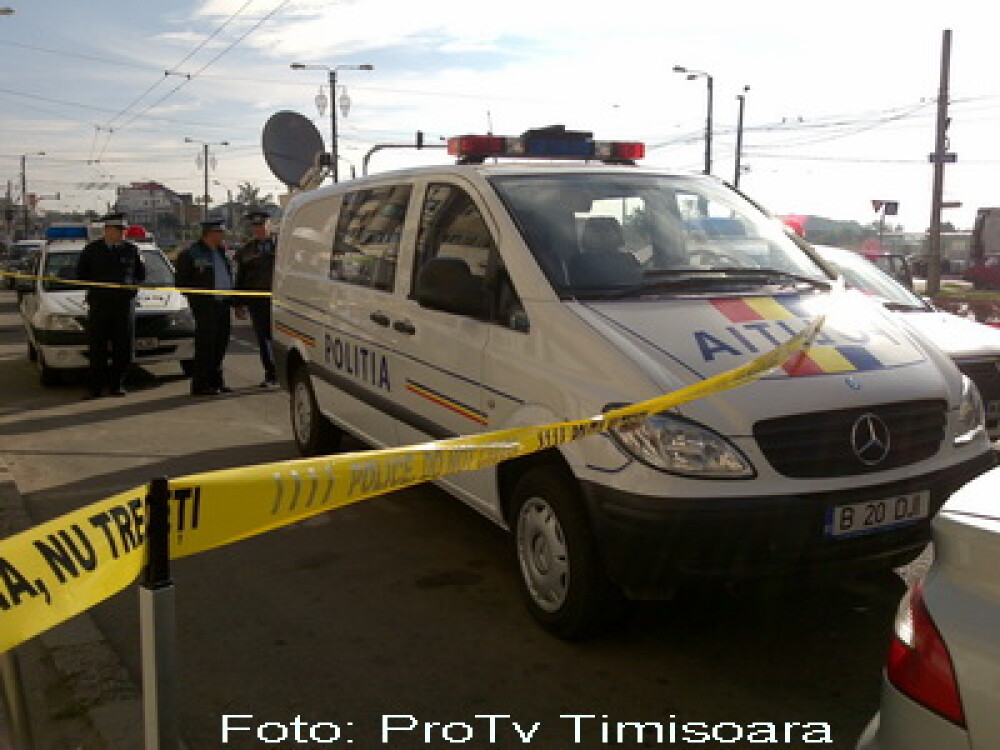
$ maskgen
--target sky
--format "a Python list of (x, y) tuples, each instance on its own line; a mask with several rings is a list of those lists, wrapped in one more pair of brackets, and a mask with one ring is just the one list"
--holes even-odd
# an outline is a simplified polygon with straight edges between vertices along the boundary
[[(374, 70), (339, 70), (337, 98), (347, 93), (351, 110), (338, 118), (341, 179), (361, 170), (364, 157), (375, 144), (412, 143), (419, 129), (429, 144), (463, 133), (519, 134), (528, 128), (556, 124), (593, 132), (598, 139), (644, 140), (648, 166), (698, 172), (704, 165), (708, 81), (672, 72), (675, 64), (712, 75), (713, 83), (713, 174), (733, 182), (739, 93), (745, 92), (741, 190), (775, 213), (812, 214), (867, 224), (878, 219), (871, 200), (897, 200), (900, 214), (885, 220), (919, 233), (931, 223), (932, 165), (944, 29), (952, 30), (948, 144), (958, 160), (945, 168), (944, 198), (963, 205), (943, 211), (942, 220), (969, 229), (978, 207), (1000, 205), (1000, 76), (996, 76), (997, 35), (982, 4), (959, 0), (935, 6), (898, 0), (837, 3), (635, 0), (625, 6), (558, 0), (440, 0), (424, 3), (394, 0), (2, 0), (15, 12), (0, 19), (0, 191), (8, 179), (18, 196), (24, 154), (28, 192), (41, 195), (44, 210), (105, 210), (118, 185), (154, 179), (179, 192), (202, 193), (204, 176), (196, 158), (210, 144), (210, 192), (217, 203), (246, 181), (275, 196), (286, 189), (267, 167), (260, 145), (264, 124), (278, 111), (296, 111), (314, 122), (325, 143), (330, 138), (330, 112), (321, 117), (313, 100), (328, 80), (325, 70), (292, 71), (291, 62), (331, 66), (370, 64)], [(370, 173), (420, 164), (448, 163), (444, 150), (392, 149), (371, 155)]]

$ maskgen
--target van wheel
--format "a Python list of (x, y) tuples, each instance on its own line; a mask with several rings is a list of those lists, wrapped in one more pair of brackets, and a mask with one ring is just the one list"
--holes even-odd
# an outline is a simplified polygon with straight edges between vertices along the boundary
[(625, 612), (627, 603), (624, 596), (607, 578), (575, 485), (563, 472), (552, 466), (538, 466), (526, 472), (514, 487), (512, 513), (515, 547), (521, 575), (521, 590), (531, 614), (543, 628), (562, 639), (571, 640), (595, 634), (617, 623)]
[(193, 377), (195, 369), (194, 366), (194, 360), (180, 360), (180, 366), (183, 373), (186, 377)]
[(293, 431), (296, 443), (300, 452), (306, 456), (324, 455), (333, 452), (338, 448), (343, 433), (329, 421), (319, 410), (311, 384), (306, 366), (300, 366), (294, 372), (291, 379), (290, 413)]

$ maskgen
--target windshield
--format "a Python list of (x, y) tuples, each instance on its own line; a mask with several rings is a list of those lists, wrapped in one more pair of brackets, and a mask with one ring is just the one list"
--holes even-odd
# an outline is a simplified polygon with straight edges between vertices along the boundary
[(826, 287), (828, 280), (823, 271), (787, 237), (779, 223), (770, 219), (735, 192), (708, 178), (643, 174), (576, 173), (555, 175), (494, 176), (490, 181), (508, 207), (540, 267), (561, 297), (609, 298), (684, 290), (758, 287), (771, 284), (813, 284)]
[(889, 307), (902, 310), (928, 310), (928, 306), (920, 297), (913, 293), (892, 277), (860, 255), (845, 249), (817, 247), (818, 254), (842, 275), (848, 287), (856, 289), (866, 294), (883, 300)]
[[(174, 287), (174, 272), (164, 255), (158, 249), (142, 249), (141, 253), (146, 270), (146, 279), (142, 286), (153, 287)], [(50, 253), (46, 256), (45, 267), (41, 276), (58, 279), (71, 280), (77, 279), (76, 271), (80, 250)], [(48, 291), (61, 291), (86, 289), (91, 287), (83, 285), (73, 284), (56, 281), (43, 281), (43, 288)]]

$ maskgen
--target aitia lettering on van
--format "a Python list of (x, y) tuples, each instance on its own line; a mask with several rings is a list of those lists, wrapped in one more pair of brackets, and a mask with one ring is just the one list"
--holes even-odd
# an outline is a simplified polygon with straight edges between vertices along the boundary
[[(773, 298), (732, 298), (711, 301), (713, 306), (731, 324), (692, 331), (694, 342), (703, 361), (708, 362), (758, 355), (779, 345), (796, 335), (808, 324), (808, 316), (797, 316), (793, 300), (780, 300)], [(850, 320), (840, 320), (831, 315), (807, 352), (802, 352), (782, 367), (789, 376), (804, 376), (880, 369), (910, 364), (922, 359), (920, 353), (881, 326), (868, 324), (863, 328), (852, 327)]]
[(358, 380), (384, 390), (391, 391), (390, 369), (388, 358), (381, 352), (376, 349), (351, 342), (329, 334), (324, 335), (324, 359), (327, 365)]

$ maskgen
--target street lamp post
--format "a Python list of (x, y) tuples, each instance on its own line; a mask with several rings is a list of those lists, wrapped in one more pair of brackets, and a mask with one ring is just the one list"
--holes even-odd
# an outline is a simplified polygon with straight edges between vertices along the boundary
[(227, 195), (227, 203), (228, 225), (230, 230), (233, 230), (234, 225), (233, 202), (232, 190), (227, 186), (218, 180), (213, 180), (213, 184), (223, 187), (226, 191)]
[(738, 105), (738, 114), (736, 144), (735, 159), (734, 188), (738, 188), (741, 172), (741, 163), (743, 132), (743, 128), (745, 101), (745, 95), (749, 90), (749, 86), (743, 86), (743, 92), (737, 95)]
[(203, 147), (204, 188), (202, 220), (207, 222), (208, 216), (208, 206), (210, 201), (209, 188), (209, 147), (213, 145), (228, 146), (229, 141), (211, 142), (201, 142), (187, 137), (183, 140), (187, 143), (200, 143)]
[[(373, 70), (373, 66), (369, 64), (341, 64), (333, 66), (314, 64), (292, 63), (290, 67), (295, 70), (326, 70), (328, 74), (330, 96), (331, 124), (331, 172), (332, 178), (335, 183), (339, 181), (338, 158), (337, 111), (337, 107), (334, 101), (337, 89), (336, 76), (338, 70)], [(346, 116), (349, 105), (349, 99), (347, 99), (344, 108), (344, 116)], [(317, 106), (320, 106), (320, 100), (317, 96)]]
[(41, 156), (45, 155), (45, 151), (39, 151), (21, 155), (21, 186), (22, 220), (23, 236), (26, 240), (30, 232), (29, 225), (29, 212), (26, 173), (26, 160), (27, 156)]
[(680, 65), (673, 66), (673, 72), (686, 74), (687, 80), (694, 80), (698, 78), (705, 77), (707, 84), (707, 107), (705, 141), (705, 157), (704, 174), (711, 174), (712, 168), (712, 145), (713, 123), (713, 76), (704, 71), (692, 70)]

